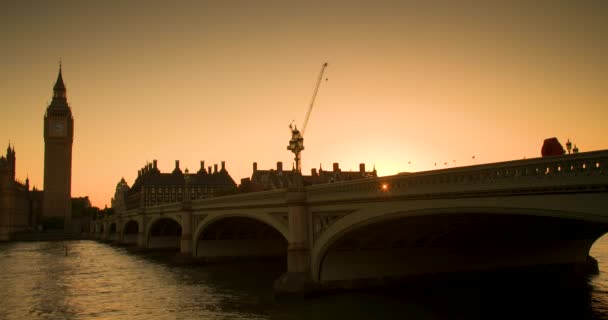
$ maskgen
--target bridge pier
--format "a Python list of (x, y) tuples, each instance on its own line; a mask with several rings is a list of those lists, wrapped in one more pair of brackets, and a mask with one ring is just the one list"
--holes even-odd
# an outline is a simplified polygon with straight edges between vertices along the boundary
[(120, 220), (118, 220), (116, 226), (116, 242), (119, 244), (124, 244), (124, 233), (123, 235), (124, 222)]
[(109, 233), (109, 223), (104, 221), (102, 224), (103, 226), (101, 232), (100, 240), (102, 241), (106, 241), (108, 239)]
[(145, 231), (140, 229), (137, 235), (137, 246), (141, 248), (145, 248), (146, 246), (145, 235)]
[(192, 245), (193, 241), (192, 236), (192, 213), (189, 209), (183, 212), (181, 219), (182, 233), (180, 244), (180, 254), (185, 255), (192, 256)]
[(147, 228), (147, 223), (148, 219), (146, 217), (145, 209), (141, 208), (139, 210), (139, 217), (137, 220), (138, 225), (137, 246), (140, 248), (147, 248), (147, 236), (146, 232)]
[(309, 217), (307, 213), (306, 194), (304, 188), (287, 189), (286, 199), (286, 203), (288, 207), (288, 219), (290, 234), (287, 252), (287, 272), (274, 282), (274, 287), (275, 295), (282, 296), (305, 295), (314, 291), (318, 286), (312, 279), (310, 264), (310, 242)]

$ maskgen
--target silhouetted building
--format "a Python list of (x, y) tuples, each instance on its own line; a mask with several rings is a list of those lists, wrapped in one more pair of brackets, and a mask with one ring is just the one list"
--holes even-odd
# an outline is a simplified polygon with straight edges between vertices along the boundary
[(375, 168), (371, 171), (366, 171), (364, 162), (359, 165), (359, 171), (342, 171), (339, 167), (339, 163), (334, 163), (331, 171), (325, 171), (320, 167), (318, 172), (316, 168), (311, 169), (311, 175), (300, 175), (295, 169), (289, 170), (284, 170), (282, 162), (277, 162), (277, 169), (263, 170), (258, 170), (257, 163), (253, 162), (253, 172), (251, 178), (242, 179), (240, 188), (242, 192), (250, 192), (279, 189), (302, 185), (312, 185), (353, 180), (368, 178), (373, 177), (378, 177)]
[(179, 160), (175, 160), (175, 169), (170, 173), (161, 173), (157, 166), (157, 159), (151, 163), (146, 164), (143, 168), (138, 171), (138, 176), (130, 188), (124, 178), (117, 184), (115, 194), (112, 200), (112, 208), (129, 210), (134, 208), (152, 206), (166, 203), (179, 202), (183, 201), (186, 193), (186, 188), (188, 186), (191, 200), (211, 197), (222, 193), (231, 191), (236, 189), (236, 185), (234, 181), (226, 170), (224, 161), (221, 162), (221, 167), (219, 170), (216, 163), (212, 169), (211, 165), (206, 171), (203, 160), (199, 170), (195, 173), (183, 173), (179, 166)]
[(549, 138), (544, 140), (543, 145), (541, 149), (541, 154), (543, 157), (547, 156), (564, 155), (565, 151), (563, 147), (560, 143), (557, 138), (553, 137), (554, 138)]
[(29, 191), (29, 178), (23, 183), (15, 179), (16, 165), (16, 151), (9, 145), (5, 156), (0, 157), (0, 241), (9, 241), (15, 233), (28, 230), (35, 225), (40, 212), (42, 200), (42, 192), (34, 190)]
[(78, 232), (84, 233), (88, 233), (90, 230), (90, 224), (91, 220), (100, 209), (93, 207), (88, 196), (83, 197), (77, 197), (71, 198), (72, 214), (72, 224), (74, 229), (79, 228)]

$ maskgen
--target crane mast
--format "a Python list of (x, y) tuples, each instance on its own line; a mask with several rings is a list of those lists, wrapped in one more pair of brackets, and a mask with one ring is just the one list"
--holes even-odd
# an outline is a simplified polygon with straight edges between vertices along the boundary
[(311, 112), (314, 105), (323, 76), (324, 72), (328, 65), (326, 61), (321, 67), (321, 69), (317, 81), (310, 104), (305, 117), (301, 133), (293, 123), (289, 125), (292, 135), (292, 137), (289, 142), (287, 149), (293, 152), (295, 156), (294, 160), (295, 162), (295, 168), (297, 172), (301, 173), (301, 153), (304, 149), (303, 140), (303, 136), (310, 118)]

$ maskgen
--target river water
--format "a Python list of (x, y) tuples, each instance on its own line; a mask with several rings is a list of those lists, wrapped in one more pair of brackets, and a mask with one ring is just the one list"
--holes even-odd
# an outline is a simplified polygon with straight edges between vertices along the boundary
[(507, 281), (470, 285), (463, 284), (432, 289), (423, 289), (343, 293), (290, 301), (276, 301), (272, 294), (272, 282), (284, 271), (284, 265), (275, 263), (239, 263), (204, 266), (187, 266), (176, 264), (165, 254), (135, 254), (120, 248), (92, 241), (68, 241), (69, 253), (65, 254), (62, 242), (28, 242), (0, 243), (0, 319), (298, 319), (573, 319), (608, 319), (608, 235), (596, 242), (590, 253), (599, 261), (600, 274), (574, 286), (534, 280), (514, 283)]

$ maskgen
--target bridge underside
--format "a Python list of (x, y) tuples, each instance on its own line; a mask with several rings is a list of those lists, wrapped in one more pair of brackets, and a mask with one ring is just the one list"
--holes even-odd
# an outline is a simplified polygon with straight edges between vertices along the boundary
[(379, 222), (359, 228), (345, 234), (330, 246), (321, 262), (318, 277), (319, 282), (338, 286), (353, 285), (353, 280), (377, 280), (426, 275), (442, 275), (456, 273), (488, 271), (545, 266), (567, 265), (576, 267), (586, 264), (589, 250), (594, 241), (608, 230), (608, 225), (566, 219), (521, 215), (479, 214), (443, 214), (437, 215), (406, 217)]
[(195, 256), (203, 259), (207, 261), (217, 261), (282, 257), (286, 256), (287, 248), (287, 242), (283, 236), (276, 230), (272, 227), (255, 219), (239, 217), (231, 217), (219, 220), (206, 227), (197, 240), (197, 247)]
[(151, 227), (147, 248), (152, 249), (159, 249), (180, 251), (180, 243), (182, 232), (182, 228), (180, 224), (174, 220), (169, 218), (164, 218), (155, 222)]
[(113, 223), (110, 225), (109, 232), (107, 240), (111, 241), (115, 241), (118, 240), (117, 231), (117, 227), (116, 223)]
[(131, 220), (125, 224), (123, 232), (123, 244), (136, 245), (138, 242), (139, 226), (137, 222), (138, 221)]

